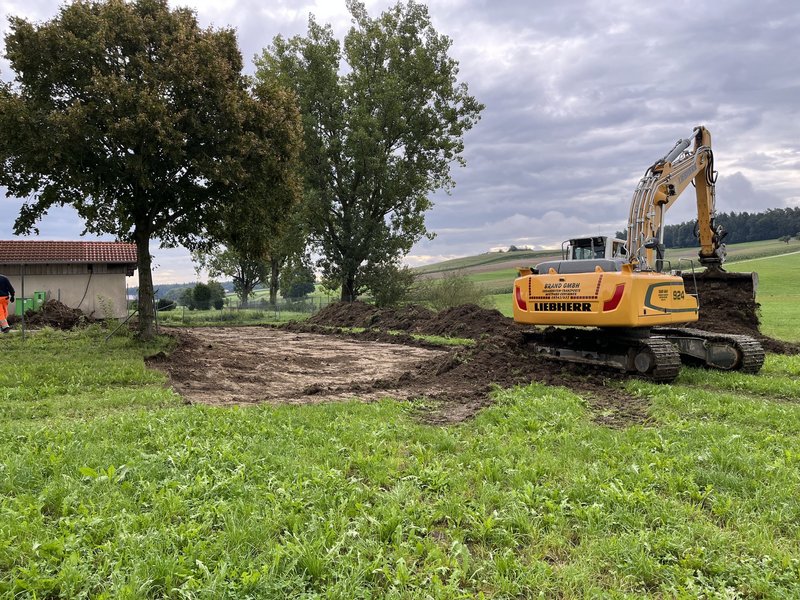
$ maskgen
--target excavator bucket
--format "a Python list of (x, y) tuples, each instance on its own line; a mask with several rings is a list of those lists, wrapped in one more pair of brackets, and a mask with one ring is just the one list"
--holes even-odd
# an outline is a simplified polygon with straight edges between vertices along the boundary
[(724, 330), (725, 326), (736, 325), (757, 329), (759, 324), (758, 305), (755, 299), (758, 286), (758, 274), (754, 272), (729, 272), (717, 267), (712, 267), (700, 272), (686, 272), (682, 274), (686, 292), (697, 295), (699, 301), (700, 325), (705, 321), (709, 328), (716, 330)]

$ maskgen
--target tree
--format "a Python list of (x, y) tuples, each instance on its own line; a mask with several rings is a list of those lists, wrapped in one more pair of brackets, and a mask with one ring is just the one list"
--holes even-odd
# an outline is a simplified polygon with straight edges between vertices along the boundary
[(292, 259), (283, 270), (283, 273), (280, 279), (280, 290), (282, 297), (290, 299), (298, 299), (304, 297), (315, 290), (315, 285), (316, 277), (310, 262), (306, 257)]
[[(272, 151), (264, 156), (259, 170), (250, 170), (245, 188), (246, 193), (241, 194), (237, 202), (227, 207), (210, 229), (209, 236), (218, 245), (212, 255), (226, 250), (232, 253), (221, 266), (235, 270), (240, 277), (242, 293), (247, 290), (247, 280), (270, 283), (270, 295), (273, 305), (277, 292), (277, 280), (279, 267), (291, 253), (305, 247), (305, 237), (298, 234), (298, 218), (302, 197), (300, 151), (302, 147), (302, 125), (295, 95), (272, 78), (262, 76), (256, 82), (253, 93), (271, 108), (267, 120), (258, 124)], [(251, 286), (246, 297), (253, 291)]]
[(210, 291), (211, 296), (210, 299), (210, 303), (215, 309), (220, 310), (223, 308), (226, 295), (225, 289), (223, 287), (218, 281), (210, 280), (207, 285)]
[(210, 287), (204, 283), (197, 283), (192, 290), (192, 299), (194, 307), (199, 310), (210, 310), (213, 298), (213, 293)]
[(391, 262), (377, 269), (371, 270), (366, 279), (366, 286), (375, 304), (380, 307), (394, 306), (403, 301), (408, 297), (415, 280), (415, 274), (410, 268)]
[(789, 235), (784, 235), (779, 238), (779, 241), (781, 241), (787, 244), (790, 242), (791, 238)]
[(193, 253), (193, 259), (202, 266), (206, 268), (211, 277), (227, 276), (232, 280), (235, 294), (239, 297), (241, 304), (247, 303), (255, 288), (265, 282), (268, 266), (263, 260), (249, 259), (233, 250), (216, 248), (208, 252)]
[(246, 195), (253, 182), (279, 160), (280, 142), (287, 128), (280, 120), (284, 114), (242, 76), (242, 61), (233, 29), (201, 29), (191, 9), (170, 9), (166, 0), (89, 0), (63, 5), (54, 19), (37, 25), (12, 16), (6, 41), (7, 57), (17, 77), (14, 86), (0, 89), (0, 180), (15, 197), (36, 197), (24, 205), (14, 227), (15, 233), (36, 232), (35, 223), (54, 204), (69, 204), (76, 208), (88, 232), (113, 235), (137, 244), (139, 277), (140, 335), (146, 339), (153, 336), (153, 293), (149, 244), (156, 237), (167, 247), (181, 243), (192, 249), (203, 243), (207, 226), (236, 199)]
[(451, 189), (450, 164), (463, 164), (463, 135), (477, 122), (482, 107), (457, 80), (458, 63), (447, 55), (452, 42), (433, 28), (426, 7), (413, 1), (399, 3), (375, 19), (370, 18), (362, 2), (347, 0), (354, 24), (341, 45), (329, 26), (321, 26), (311, 17), (307, 36), (287, 40), (278, 36), (257, 62), (259, 77), (277, 78), (297, 92), (304, 123), (305, 147), (304, 158), (310, 240), (321, 256), (318, 264), (328, 287), (341, 287), (341, 300), (352, 301), (363, 291), (370, 273), (406, 254), (422, 236), (432, 237), (425, 227), (424, 214), (432, 205), (428, 195), (437, 189)]
[(184, 288), (181, 293), (179, 299), (179, 303), (183, 306), (187, 307), (190, 310), (194, 310), (195, 306), (193, 293), (195, 288), (191, 287), (192, 288)]

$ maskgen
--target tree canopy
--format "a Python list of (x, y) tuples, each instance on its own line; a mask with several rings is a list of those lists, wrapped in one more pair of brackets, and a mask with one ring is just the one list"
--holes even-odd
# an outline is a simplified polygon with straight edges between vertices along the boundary
[(482, 105), (469, 95), (466, 84), (457, 82), (458, 63), (448, 55), (451, 41), (433, 29), (426, 6), (413, 2), (399, 3), (376, 18), (371, 18), (361, 2), (347, 1), (354, 23), (341, 45), (330, 28), (310, 19), (307, 35), (288, 39), (278, 36), (257, 62), (259, 78), (277, 79), (296, 91), (304, 124), (304, 173), (308, 207), (306, 213), (311, 242), (321, 257), (318, 262), (328, 286), (341, 287), (342, 300), (353, 300), (378, 278), (369, 276), (407, 253), (418, 239), (430, 235), (425, 226), (425, 213), (432, 205), (428, 195), (438, 189), (449, 190), (453, 184), (449, 169), (453, 162), (463, 164), (463, 135), (478, 121)]
[(15, 222), (15, 233), (35, 231), (35, 223), (54, 205), (72, 204), (84, 220), (86, 231), (136, 242), (139, 256), (140, 332), (145, 338), (152, 335), (153, 297), (149, 241), (158, 237), (166, 246), (181, 243), (192, 249), (204, 242), (210, 224), (242, 198), (283, 177), (280, 171), (293, 151), (286, 150), (299, 140), (299, 121), (291, 94), (274, 87), (252, 87), (242, 73), (242, 61), (233, 29), (201, 29), (192, 10), (170, 9), (166, 0), (78, 1), (62, 6), (54, 19), (37, 25), (12, 16), (6, 42), (7, 57), (16, 76), (14, 84), (0, 90), (0, 157), (4, 160), (0, 181), (16, 197), (31, 197)]

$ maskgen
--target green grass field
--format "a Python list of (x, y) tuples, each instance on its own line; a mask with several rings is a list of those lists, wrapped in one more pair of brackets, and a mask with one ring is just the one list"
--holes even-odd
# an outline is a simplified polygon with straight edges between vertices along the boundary
[(6, 341), (17, 365), (0, 375), (0, 596), (41, 598), (332, 598), (687, 597), (797, 597), (800, 593), (800, 457), (799, 358), (769, 357), (763, 376), (723, 375), (687, 369), (673, 386), (628, 382), (628, 390), (652, 399), (653, 426), (613, 430), (594, 424), (581, 398), (565, 390), (536, 385), (496, 393), (496, 403), (472, 421), (455, 427), (429, 427), (414, 420), (414, 405), (394, 401), (232, 409), (186, 406), (164, 386), (163, 376), (143, 367), (142, 356), (162, 349), (158, 344), (143, 348), (128, 338), (114, 338), (106, 345), (99, 330), (76, 334), (41, 333), (22, 344), (18, 338)]
[[(416, 403), (392, 401), (224, 408), (185, 405), (168, 387), (163, 375), (146, 367), (142, 357), (171, 349), (166, 338), (147, 345), (94, 328), (75, 333), (41, 331), (23, 342), (18, 335), (3, 336), (5, 367), (0, 373), (0, 598), (798, 598), (800, 588), (800, 356), (769, 356), (760, 375), (729, 374), (685, 368), (673, 385), (657, 385), (633, 379), (619, 386), (650, 401), (652, 423), (615, 430), (596, 424), (585, 400), (567, 389), (535, 385), (494, 392), (495, 403), (469, 422), (447, 428), (419, 423)], [(795, 291), (800, 254), (736, 264), (736, 270), (759, 270), (765, 331), (789, 339), (799, 339)]]
[(759, 273), (759, 288), (757, 294), (757, 299), (761, 306), (762, 330), (767, 335), (793, 341), (800, 341), (800, 270), (800, 254), (791, 254), (787, 255), (768, 257), (751, 260), (730, 262), (726, 268), (730, 271), (755, 272)]

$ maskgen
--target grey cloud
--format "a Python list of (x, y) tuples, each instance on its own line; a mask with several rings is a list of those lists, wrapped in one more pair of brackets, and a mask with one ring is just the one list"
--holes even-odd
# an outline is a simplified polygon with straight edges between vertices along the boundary
[[(628, 0), (571, 0), (546, 4), (507, 0), (430, 0), (429, 5), (434, 26), (453, 40), (452, 54), (461, 64), (461, 78), (486, 108), (482, 120), (466, 137), (467, 168), (453, 168), (456, 185), (451, 196), (438, 192), (426, 222), (438, 238), (415, 245), (413, 255), (448, 256), (470, 254), (509, 243), (556, 244), (569, 236), (622, 229), (633, 189), (648, 166), (666, 152), (678, 138), (688, 136), (695, 125), (704, 124), (711, 129), (719, 177), (718, 210), (758, 210), (800, 202), (800, 117), (800, 76), (792, 60), (800, 53), (800, 13), (791, 2), (768, 0), (757, 3), (735, 0), (722, 6), (709, 0), (676, 2), (667, 7)], [(289, 36), (304, 32), (309, 12), (316, 12), (319, 22), (332, 22), (336, 34), (344, 35), (351, 21), (341, 0), (337, 13), (330, 4), (308, 2), (239, 0), (218, 3), (196, 0), (201, 23), (236, 27), (246, 65), (279, 33)], [(22, 12), (38, 20), (54, 14), (58, 4), (53, 0), (16, 5), (0, 0), (0, 14)], [(692, 219), (694, 205), (691, 188), (668, 216), (669, 223)], [(69, 232), (67, 221), (46, 218), (42, 228)], [(367, 1), (368, 10), (374, 15), (393, 2)], [(0, 224), (0, 237), (6, 237), (10, 229)], [(194, 275), (187, 258), (187, 279)], [(4, 79), (9, 73), (0, 62)], [(15, 204), (5, 200), (8, 212)]]

